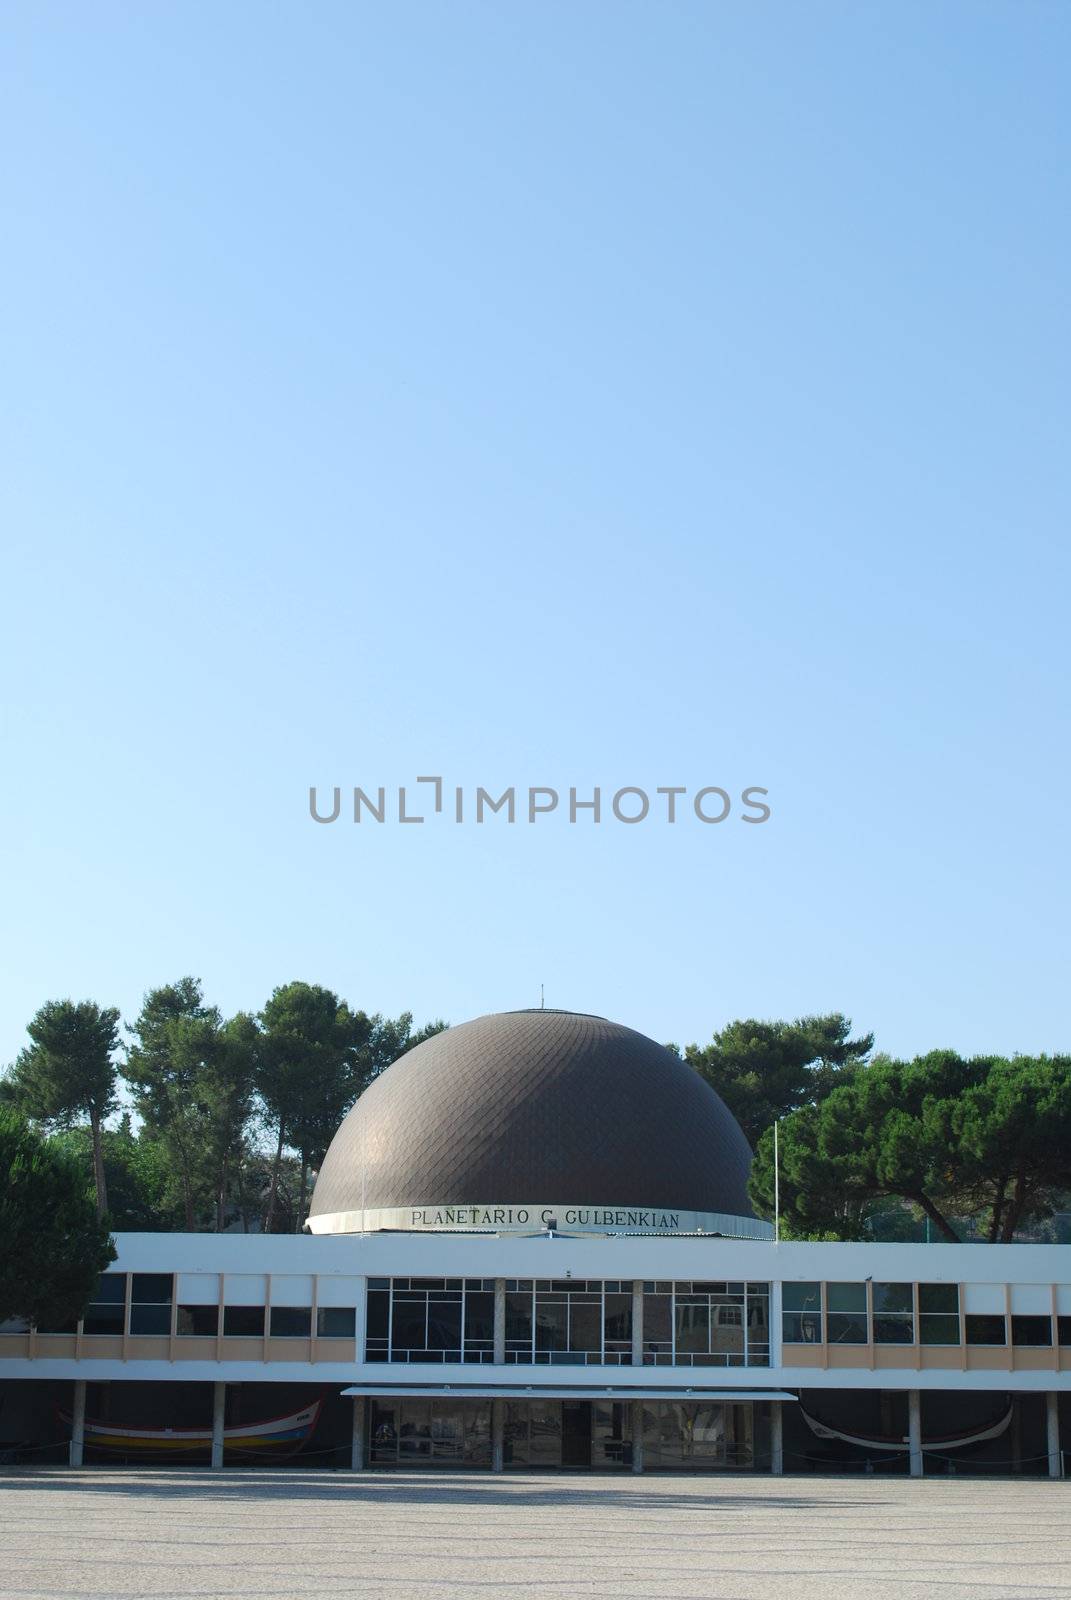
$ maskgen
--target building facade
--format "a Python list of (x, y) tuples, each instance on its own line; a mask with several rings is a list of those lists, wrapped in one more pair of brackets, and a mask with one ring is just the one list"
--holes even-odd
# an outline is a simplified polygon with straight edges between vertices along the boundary
[[(659, 1047), (595, 1019), (541, 1020), (561, 1014), (522, 1013), (450, 1030), (393, 1066), (343, 1124), (318, 1179), (307, 1235), (126, 1234), (85, 1315), (66, 1329), (0, 1325), (0, 1450), (17, 1459), (210, 1459), (216, 1464), (273, 1458), (361, 1467), (592, 1468), (609, 1471), (1021, 1471), (1060, 1476), (1071, 1420), (1071, 1249), (1065, 1246), (781, 1243), (747, 1211), (747, 1146), (717, 1097), (693, 1099), (693, 1074)], [(450, 1121), (436, 1095), (439, 1071), (460, 1114)]]

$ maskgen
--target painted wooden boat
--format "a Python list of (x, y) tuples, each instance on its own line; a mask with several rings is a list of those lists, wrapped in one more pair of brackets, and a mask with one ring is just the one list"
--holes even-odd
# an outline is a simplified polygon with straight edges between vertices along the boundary
[[(837, 1440), (863, 1449), (899, 1452), (909, 1451), (908, 1438), (881, 1435), (863, 1436), (830, 1427), (813, 1417), (800, 1405), (799, 1412), (815, 1436), (823, 1440)], [(998, 1437), (1006, 1431), (1012, 1419), (1012, 1407), (1010, 1403), (1005, 1413), (994, 1422), (982, 1427), (960, 1433), (924, 1438), (921, 1442), (923, 1451), (940, 1452), (963, 1448)]]
[[(120, 1425), (86, 1418), (84, 1429), (85, 1445), (115, 1455), (166, 1456), (190, 1460), (210, 1456), (212, 1429), (208, 1428), (157, 1428)], [(224, 1458), (253, 1456), (276, 1457), (294, 1454), (304, 1448), (315, 1432), (323, 1402), (319, 1400), (300, 1411), (254, 1423), (224, 1427)], [(72, 1428), (71, 1412), (58, 1411), (58, 1415), (67, 1430)]]

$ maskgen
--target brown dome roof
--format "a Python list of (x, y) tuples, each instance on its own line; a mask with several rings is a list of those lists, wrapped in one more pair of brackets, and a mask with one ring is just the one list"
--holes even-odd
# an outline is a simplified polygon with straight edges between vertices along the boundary
[(597, 1016), (532, 1009), (485, 1016), (433, 1036), (403, 1056), (371, 1085), (344, 1120), (330, 1146), (317, 1179), (310, 1212), (312, 1219), (365, 1210), (432, 1205), (518, 1205), (536, 1201), (601, 1206), (640, 1206), (752, 1217), (746, 1191), (751, 1153), (743, 1133), (722, 1100), (689, 1065), (646, 1036)]

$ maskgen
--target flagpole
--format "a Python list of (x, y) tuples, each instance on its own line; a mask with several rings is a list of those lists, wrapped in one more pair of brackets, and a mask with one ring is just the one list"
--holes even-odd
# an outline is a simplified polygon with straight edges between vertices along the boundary
[(774, 1190), (775, 1212), (775, 1243), (779, 1242), (780, 1205), (779, 1198), (779, 1152), (778, 1123), (775, 1119), (773, 1132), (774, 1136)]

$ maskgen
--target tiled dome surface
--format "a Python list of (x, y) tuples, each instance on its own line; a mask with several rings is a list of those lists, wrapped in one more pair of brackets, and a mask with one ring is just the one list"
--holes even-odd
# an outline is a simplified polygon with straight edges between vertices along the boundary
[(432, 1204), (517, 1204), (531, 1202), (672, 1208), (752, 1216), (745, 1188), (752, 1154), (738, 1125), (720, 1098), (692, 1069), (659, 1044), (624, 1026), (585, 1014), (537, 1010), (488, 1015), (433, 1036), (402, 1057), (368, 1089), (342, 1123), (327, 1153), (312, 1198), (311, 1216), (358, 1210)]

